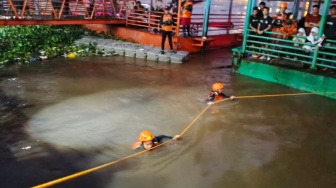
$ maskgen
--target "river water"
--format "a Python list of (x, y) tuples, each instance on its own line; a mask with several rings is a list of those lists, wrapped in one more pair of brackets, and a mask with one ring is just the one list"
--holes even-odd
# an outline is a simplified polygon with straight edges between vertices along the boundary
[[(72, 60), (59, 58), (28, 65), (14, 66), (4, 69), (1, 73), (1, 91), (0, 164), (1, 188), (29, 187), (43, 183), (134, 154), (131, 148), (141, 130), (148, 129), (156, 135), (164, 134), (171, 135), (179, 134), (207, 106), (204, 102), (213, 82), (220, 81), (225, 84), (225, 93), (229, 95), (242, 96), (302, 92), (288, 87), (230, 73), (231, 54), (230, 49), (219, 49), (207, 52), (204, 56), (193, 54), (187, 63), (179, 65), (160, 63), (118, 56), (112, 57), (90, 57)], [(53, 187), (113, 188), (150, 187), (181, 188), (268, 187), (336, 187), (336, 134), (335, 117), (336, 105), (335, 100), (313, 95), (300, 96), (241, 99), (219, 103), (211, 106), (182, 137), (181, 141), (174, 141), (164, 146), (91, 173), (59, 184)]]

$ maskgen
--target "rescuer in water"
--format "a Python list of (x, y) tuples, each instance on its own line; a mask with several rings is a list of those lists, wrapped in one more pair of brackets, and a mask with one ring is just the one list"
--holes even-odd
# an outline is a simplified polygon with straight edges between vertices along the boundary
[(153, 135), (150, 131), (146, 130), (142, 130), (144, 131), (141, 131), (138, 137), (137, 142), (133, 145), (133, 149), (142, 149), (149, 150), (154, 147), (160, 144), (172, 139), (175, 140), (179, 140), (181, 136), (179, 135), (175, 135), (174, 137), (163, 135), (157, 136), (153, 136)]
[(213, 102), (225, 99), (226, 98), (230, 98), (228, 99), (232, 100), (236, 97), (234, 96), (228, 96), (223, 93), (224, 85), (221, 83), (217, 82), (212, 85), (212, 91), (210, 92), (206, 101), (209, 104), (213, 104)]

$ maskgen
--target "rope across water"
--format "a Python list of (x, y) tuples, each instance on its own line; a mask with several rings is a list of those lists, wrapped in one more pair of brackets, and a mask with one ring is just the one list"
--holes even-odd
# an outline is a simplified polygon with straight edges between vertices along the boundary
[[(52, 186), (66, 181), (69, 180), (82, 176), (95, 171), (112, 165), (125, 160), (136, 156), (144, 153), (150, 151), (150, 150), (149, 150), (144, 150), (139, 152), (125, 157), (105, 164), (95, 167), (82, 171), (78, 172), (74, 174), (70, 175), (45, 183), (32, 187), (33, 188), (43, 188)], [(243, 96), (235, 97), (235, 99), (240, 99), (257, 98), (278, 97), (295, 96), (312, 95), (316, 93), (293, 93), (291, 94), (279, 94), (265, 95), (261, 95)], [(209, 109), (211, 105), (207, 105), (191, 122), (179, 135), (181, 135), (181, 136), (190, 129), (205, 112)], [(151, 150), (157, 148), (162, 146), (172, 141), (173, 140), (168, 141), (158, 145), (154, 146)], [(215, 104), (220, 103), (228, 100), (230, 99), (222, 99), (224, 100), (217, 101), (212, 104)]]

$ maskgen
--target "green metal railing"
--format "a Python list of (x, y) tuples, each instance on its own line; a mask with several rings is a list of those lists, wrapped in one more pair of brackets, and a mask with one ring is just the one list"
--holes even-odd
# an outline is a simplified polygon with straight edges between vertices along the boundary
[[(296, 42), (288, 39), (283, 39), (282, 33), (266, 32), (266, 36), (261, 36), (256, 34), (251, 30), (249, 28), (249, 23), (248, 16), (246, 16), (244, 28), (244, 35), (241, 53), (246, 54), (256, 54), (272, 58), (280, 58), (306, 64), (310, 66), (310, 69), (322, 68), (336, 69), (336, 55), (335, 51), (336, 47), (336, 40), (332, 40), (328, 39), (324, 41), (321, 47), (314, 45), (309, 42), (304, 43), (300, 42)], [(330, 0), (324, 0), (324, 12), (321, 19), (320, 23), (325, 23), (329, 10)], [(248, 5), (246, 10), (247, 14), (251, 11), (253, 0), (248, 0)], [(321, 24), (319, 29), (320, 31), (318, 35), (319, 39), (323, 34), (324, 28), (324, 24)], [(309, 46), (313, 50), (304, 50), (301, 46)], [(296, 36), (291, 37), (303, 38), (307, 38), (294, 35)], [(275, 36), (279, 36), (279, 38), (275, 38)]]

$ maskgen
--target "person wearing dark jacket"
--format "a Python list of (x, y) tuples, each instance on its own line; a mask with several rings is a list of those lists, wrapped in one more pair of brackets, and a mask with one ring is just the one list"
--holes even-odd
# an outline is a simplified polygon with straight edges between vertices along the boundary
[(175, 140), (179, 140), (181, 136), (179, 135), (175, 135), (174, 137), (170, 136), (163, 135), (157, 136), (153, 136), (153, 135), (150, 131), (146, 130), (140, 132), (137, 142), (134, 144), (133, 145), (133, 149), (137, 149), (135, 150), (142, 149), (149, 150), (156, 146), (165, 142), (172, 139)]
[(236, 97), (234, 96), (228, 96), (223, 93), (224, 85), (221, 83), (217, 82), (212, 85), (212, 90), (209, 94), (206, 100), (207, 103), (209, 104), (213, 104), (213, 102), (225, 99), (226, 98), (230, 98), (228, 99), (232, 100)]

